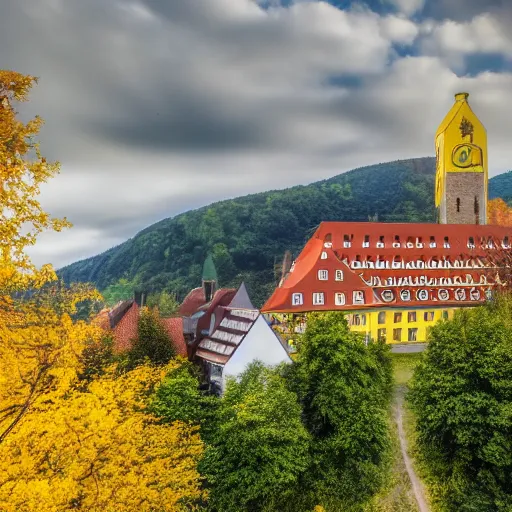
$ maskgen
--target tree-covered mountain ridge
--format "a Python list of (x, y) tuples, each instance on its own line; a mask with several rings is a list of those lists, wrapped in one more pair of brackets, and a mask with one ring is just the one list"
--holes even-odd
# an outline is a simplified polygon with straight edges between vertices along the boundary
[[(136, 288), (156, 292), (165, 290), (176, 293), (180, 299), (192, 288), (200, 285), (202, 265), (208, 252), (212, 253), (218, 273), (220, 286), (237, 286), (244, 280), (256, 304), (261, 305), (271, 293), (279, 278), (279, 265), (286, 250), (290, 250), (295, 258), (321, 221), (367, 221), (371, 219), (383, 222), (435, 222), (434, 192), (435, 160), (432, 156), (377, 164), (355, 169), (325, 180), (280, 190), (274, 190), (221, 201), (165, 219), (146, 228), (127, 241), (98, 255), (74, 263), (59, 270), (58, 274), (67, 282), (92, 282), (101, 290), (111, 288), (121, 281), (127, 289)], [(512, 171), (490, 179), (489, 197), (512, 198)]]

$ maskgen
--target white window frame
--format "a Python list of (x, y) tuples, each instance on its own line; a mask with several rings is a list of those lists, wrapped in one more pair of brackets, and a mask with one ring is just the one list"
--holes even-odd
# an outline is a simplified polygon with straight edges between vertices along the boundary
[(325, 281), (327, 281), (329, 276), (328, 275), (328, 270), (324, 269), (320, 269), (317, 274), (318, 280)]
[(325, 305), (325, 301), (324, 292), (314, 292), (313, 295), (313, 305)]
[[(360, 290), (356, 290), (354, 291), (353, 292), (353, 304), (364, 304), (365, 302), (364, 292)], [(362, 294), (362, 301), (356, 300), (356, 295), (360, 295), (358, 294)]]
[[(292, 306), (299, 306), (303, 305), (303, 294), (298, 292), (292, 294)], [(298, 301), (295, 300), (298, 299)]]
[(336, 281), (340, 282), (344, 280), (344, 275), (343, 270), (339, 269), (338, 268), (335, 272), (335, 281)]
[(344, 306), (346, 303), (346, 298), (345, 293), (341, 292), (335, 292), (335, 305), (338, 306)]
[(322, 251), (321, 255), (321, 259), (324, 260), (328, 258), (327, 252), (326, 251)]

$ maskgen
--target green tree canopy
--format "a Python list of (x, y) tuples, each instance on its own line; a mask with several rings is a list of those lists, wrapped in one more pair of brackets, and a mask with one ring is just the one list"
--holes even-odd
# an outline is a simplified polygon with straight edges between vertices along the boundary
[(416, 369), (409, 397), (417, 417), (418, 441), (422, 457), (430, 469), (437, 498), (447, 511), (512, 511), (512, 297), (503, 295), (494, 302), (474, 309), (457, 311), (452, 320), (443, 322), (433, 327), (423, 361)]
[(217, 430), (201, 464), (201, 473), (206, 476), (210, 490), (210, 509), (218, 512), (265, 511), (283, 510), (277, 503), (285, 502), (295, 487), (299, 476), (306, 468), (308, 463), (308, 445), (309, 437), (301, 421), (301, 409), (295, 394), (287, 389), (283, 378), (275, 371), (265, 368), (261, 363), (253, 363), (239, 379), (230, 381), (220, 404)]
[(290, 510), (311, 510), (317, 502), (329, 510), (347, 510), (369, 499), (380, 487), (384, 471), (382, 467), (388, 447), (387, 410), (391, 387), (391, 365), (388, 347), (381, 343), (370, 343), (367, 347), (361, 336), (350, 331), (343, 314), (336, 312), (309, 314), (306, 330), (301, 340), (297, 363), (287, 371), (291, 387), (297, 391), (302, 405), (305, 424), (312, 437), (312, 461), (301, 483), (303, 503), (294, 505)]

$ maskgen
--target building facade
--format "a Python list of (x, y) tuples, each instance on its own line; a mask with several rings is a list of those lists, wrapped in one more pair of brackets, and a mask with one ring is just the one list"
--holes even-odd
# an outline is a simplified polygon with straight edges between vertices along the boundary
[(441, 124), (435, 138), (437, 160), (435, 197), (440, 224), (409, 224), (322, 222), (263, 308), (275, 329), (289, 335), (304, 330), (308, 311), (345, 311), (352, 330), (364, 333), (368, 338), (381, 339), (389, 343), (410, 342), (424, 342), (427, 338), (428, 329), (441, 319), (451, 317), (456, 309), (481, 304), (492, 295), (495, 273), (489, 262), (491, 253), (510, 250), (512, 228), (486, 225), (487, 179), (487, 142), (485, 129), (469, 107), (467, 92), (455, 95), (455, 104)]

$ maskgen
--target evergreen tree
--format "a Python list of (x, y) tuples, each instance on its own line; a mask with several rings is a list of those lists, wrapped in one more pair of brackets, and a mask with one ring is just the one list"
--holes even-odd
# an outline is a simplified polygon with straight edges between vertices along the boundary
[(176, 355), (176, 352), (171, 339), (159, 318), (158, 311), (154, 309), (143, 308), (138, 321), (137, 332), (137, 337), (133, 341), (133, 345), (129, 355), (129, 361), (131, 366), (139, 364), (147, 357), (153, 364), (165, 364)]

